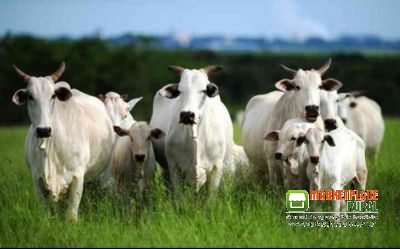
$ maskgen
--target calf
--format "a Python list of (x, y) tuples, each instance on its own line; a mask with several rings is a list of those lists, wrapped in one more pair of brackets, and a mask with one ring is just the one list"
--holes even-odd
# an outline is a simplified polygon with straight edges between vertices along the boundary
[(115, 132), (119, 135), (115, 145), (115, 149), (113, 155), (113, 173), (117, 188), (120, 191), (123, 184), (123, 189), (133, 187), (134, 192), (137, 197), (141, 197), (144, 191), (151, 192), (155, 175), (156, 163), (153, 150), (152, 139), (158, 139), (164, 136), (164, 132), (159, 129), (151, 129), (149, 125), (145, 122), (135, 122), (128, 130), (120, 127), (114, 127)]
[(281, 130), (277, 130), (269, 132), (265, 135), (264, 139), (268, 141), (278, 141), (278, 146), (275, 155), (275, 159), (283, 162), (283, 179), (285, 190), (296, 189), (308, 189), (308, 181), (306, 175), (306, 170), (309, 160), (305, 146), (296, 146), (296, 142), (298, 137), (304, 136), (308, 129), (315, 128), (324, 131), (324, 126), (321, 117), (318, 117), (317, 121), (313, 123), (308, 122), (302, 118), (296, 118), (287, 120)]
[(246, 107), (246, 111), (242, 126), (242, 136), (243, 146), (250, 160), (254, 172), (261, 177), (261, 180), (266, 180), (273, 185), (281, 183), (281, 171), (279, 163), (274, 158), (274, 154), (277, 148), (277, 144), (272, 142), (264, 143), (262, 138), (266, 131), (272, 131), (281, 128), (288, 119), (303, 117), (309, 122), (315, 122), (320, 114), (320, 88), (328, 91), (332, 91), (340, 88), (342, 84), (337, 80), (328, 78), (323, 80), (322, 77), (330, 66), (330, 60), (325, 65), (318, 69), (304, 70), (301, 69), (297, 70), (290, 69), (284, 66), (284, 69), (289, 71), (294, 77), (291, 79), (282, 79), (275, 84), (276, 88), (281, 91), (274, 91), (267, 94), (258, 95), (250, 99)]
[[(309, 163), (306, 170), (307, 176), (310, 182), (310, 190), (343, 190), (348, 183), (353, 183), (358, 190), (364, 190), (366, 186), (367, 174), (367, 168), (365, 160), (365, 145), (361, 138), (348, 129), (343, 127), (336, 129), (328, 134), (318, 129), (310, 128), (304, 136), (299, 136), (296, 140), (297, 147), (305, 143), (309, 159)], [(345, 211), (346, 206), (344, 200), (335, 200), (333, 203), (333, 210), (338, 216), (340, 211)]]

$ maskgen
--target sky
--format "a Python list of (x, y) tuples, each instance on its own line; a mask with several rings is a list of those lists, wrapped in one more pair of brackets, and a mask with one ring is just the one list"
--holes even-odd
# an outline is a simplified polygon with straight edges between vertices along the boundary
[(289, 38), (304, 39), (311, 36), (316, 36), (328, 39), (333, 39), (342, 35), (374, 35), (389, 39), (400, 39), (400, 1), (394, 0), (258, 0), (118, 0), (71, 0), (67, 1), (57, 0), (2, 0), (0, 4), (0, 36), (9, 31), (13, 34), (20, 33), (26, 33), (46, 37), (65, 35), (76, 37), (98, 33), (106, 37), (114, 36), (126, 33), (134, 33), (152, 35), (163, 35), (173, 33), (184, 36), (197, 35), (208, 35), (239, 36), (274, 38)]

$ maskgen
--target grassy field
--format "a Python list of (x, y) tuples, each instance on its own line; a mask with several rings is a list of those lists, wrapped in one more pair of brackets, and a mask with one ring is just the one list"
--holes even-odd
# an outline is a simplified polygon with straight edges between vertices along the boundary
[[(30, 172), (24, 161), (23, 144), (28, 127), (18, 127), (0, 128), (0, 247), (15, 246), (42, 246), (46, 247), (57, 246), (103, 246), (107, 247), (162, 246), (234, 246), (315, 247), (340, 246), (351, 247), (380, 246), (387, 247), (400, 246), (400, 164), (400, 120), (387, 119), (385, 138), (380, 157), (376, 165), (368, 159), (369, 175), (367, 189), (379, 189), (379, 218), (375, 227), (343, 228), (289, 227), (285, 215), (285, 193), (279, 190), (268, 191), (261, 187), (235, 187), (226, 184), (212, 201), (205, 201), (205, 194), (193, 196), (190, 193), (179, 201), (171, 199), (165, 195), (160, 183), (157, 184), (155, 211), (146, 211), (140, 216), (135, 215), (134, 208), (128, 209), (119, 199), (112, 196), (98, 195), (95, 189), (86, 188), (80, 208), (80, 221), (75, 224), (66, 222), (62, 212), (57, 210), (50, 213), (34, 195)], [(239, 133), (236, 126), (235, 140), (239, 142)]]

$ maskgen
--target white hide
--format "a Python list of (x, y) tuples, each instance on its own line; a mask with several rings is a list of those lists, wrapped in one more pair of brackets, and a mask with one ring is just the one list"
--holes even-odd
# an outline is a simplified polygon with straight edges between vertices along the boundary
[[(119, 127), (123, 129), (128, 129), (136, 122), (130, 112), (134, 107), (142, 98), (142, 97), (132, 99), (128, 102), (125, 102), (123, 98), (120, 94), (113, 92), (109, 92), (104, 95), (99, 95), (99, 97), (103, 102), (106, 108), (109, 117), (114, 127)], [(113, 165), (116, 160), (115, 155), (119, 154), (119, 157), (126, 157), (130, 155), (129, 152), (116, 145), (129, 138), (125, 137), (119, 137), (116, 134), (115, 144), (113, 150), (112, 156), (110, 159), (109, 166), (107, 170), (107, 175), (113, 174), (115, 171), (114, 165)], [(106, 183), (112, 186), (115, 182)], [(123, 153), (128, 153), (124, 156)], [(121, 151), (115, 151), (119, 149)]]
[[(351, 93), (341, 93), (339, 96), (339, 114), (340, 118), (346, 120), (346, 126), (358, 134), (365, 142), (367, 151), (376, 156), (379, 154), (381, 144), (383, 140), (385, 127), (384, 126), (384, 121), (382, 115), (381, 109), (377, 103), (371, 99), (364, 96), (356, 97), (352, 96)], [(355, 107), (351, 107), (352, 104)], [(355, 105), (351, 103), (355, 103)]]
[[(50, 77), (30, 77), (26, 90), (33, 96), (32, 100), (28, 100), (28, 111), (32, 124), (28, 132), (25, 143), (25, 158), (32, 172), (33, 182), (38, 194), (43, 197), (48, 190), (55, 201), (69, 193), (69, 202), (66, 217), (76, 221), (84, 183), (93, 180), (98, 180), (106, 170), (111, 154), (115, 136), (113, 131), (111, 122), (107, 115), (106, 109), (100, 100), (75, 89), (71, 89), (72, 97), (66, 101), (60, 101), (56, 98), (52, 98), (55, 89), (60, 86), (69, 88), (68, 84), (64, 82), (54, 84)], [(51, 126), (52, 134), (47, 138), (39, 138), (36, 134), (36, 127)], [(108, 178), (113, 176), (103, 176)]]
[[(305, 109), (306, 106), (320, 106), (320, 89), (325, 88), (330, 91), (340, 87), (341, 83), (333, 79), (321, 80), (321, 75), (319, 70), (305, 70), (298, 69), (293, 80), (284, 79), (277, 82), (275, 87), (286, 92), (275, 91), (267, 94), (255, 96), (248, 102), (242, 128), (242, 139), (244, 148), (249, 159), (254, 172), (264, 180), (268, 180), (270, 184), (280, 183), (282, 174), (279, 163), (275, 160), (274, 156), (277, 146), (277, 142), (264, 142), (263, 137), (266, 132), (280, 129), (287, 120), (293, 118), (305, 118), (311, 122), (315, 122), (317, 116), (311, 116), (307, 117)], [(330, 66), (328, 63), (325, 69)]]
[[(306, 146), (309, 157), (319, 157), (319, 162), (317, 165), (309, 163), (307, 170), (307, 175), (310, 181), (310, 190), (343, 190), (346, 185), (353, 182), (358, 190), (364, 190), (366, 186), (367, 176), (367, 168), (365, 158), (365, 145), (361, 138), (349, 129), (345, 127), (340, 127), (328, 133), (336, 145), (332, 146), (327, 143), (324, 133), (315, 129), (311, 129), (306, 133), (305, 142), (302, 146)], [(344, 201), (333, 201), (333, 212), (345, 211), (346, 207)]]
[[(153, 147), (150, 126), (145, 122), (135, 122), (129, 129), (125, 130), (124, 136), (118, 137), (113, 154), (113, 173), (118, 190), (128, 192), (133, 189), (137, 196), (141, 196), (144, 192), (151, 192), (154, 182), (156, 164)], [(145, 157), (144, 162), (137, 161), (134, 157), (138, 155), (144, 155)]]
[[(162, 94), (169, 85), (165, 86), (157, 92), (154, 99), (153, 112), (150, 125), (155, 128), (159, 128), (167, 133), (165, 138), (158, 141), (154, 144), (157, 160), (164, 168), (168, 167), (171, 182), (180, 184), (185, 181), (196, 186), (199, 190), (207, 181), (213, 190), (219, 186), (221, 177), (223, 170), (234, 171), (233, 148), (233, 131), (232, 122), (227, 109), (220, 99), (219, 95), (212, 97), (207, 96), (204, 92), (209, 82), (208, 77), (204, 70), (192, 70), (186, 69), (182, 72), (180, 82), (178, 87), (180, 94), (174, 98), (167, 98)], [(195, 125), (185, 125), (180, 122), (180, 113), (183, 111), (190, 111), (195, 113)]]
[(113, 92), (109, 92), (103, 97), (103, 102), (106, 107), (107, 112), (114, 126), (118, 126), (125, 129), (129, 129), (135, 121), (133, 117), (130, 112), (134, 107), (142, 98), (142, 97), (132, 99), (128, 102), (124, 101), (120, 94)]
[(286, 121), (281, 130), (272, 132), (278, 134), (278, 136), (271, 136), (271, 131), (265, 135), (267, 142), (278, 139), (278, 145), (276, 153), (282, 153), (283, 179), (285, 190), (302, 189), (308, 189), (308, 180), (306, 174), (306, 169), (309, 162), (308, 154), (306, 150), (305, 146), (296, 146), (297, 139), (301, 136), (304, 136), (308, 130), (312, 128), (321, 130), (324, 133), (324, 126), (321, 117), (318, 117), (317, 122), (311, 123), (301, 118), (290, 119)]

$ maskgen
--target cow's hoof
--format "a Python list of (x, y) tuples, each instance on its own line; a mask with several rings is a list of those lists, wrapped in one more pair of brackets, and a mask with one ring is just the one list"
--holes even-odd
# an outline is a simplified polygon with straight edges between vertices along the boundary
[(78, 221), (78, 215), (76, 214), (71, 213), (67, 213), (66, 217), (67, 221), (74, 223), (77, 223)]

